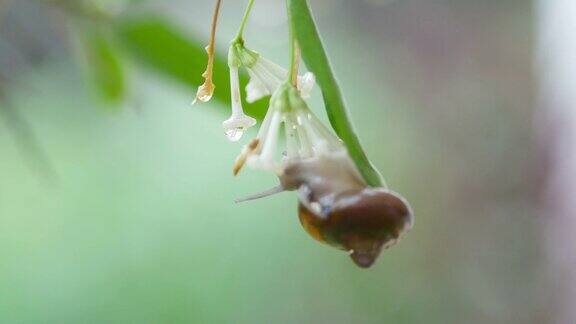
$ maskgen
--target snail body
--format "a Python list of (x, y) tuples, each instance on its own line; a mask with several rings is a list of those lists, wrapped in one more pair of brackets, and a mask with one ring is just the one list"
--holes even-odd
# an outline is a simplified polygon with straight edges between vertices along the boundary
[(412, 212), (407, 202), (400, 195), (384, 188), (370, 188), (363, 181), (345, 151), (287, 165), (280, 179), (284, 186), (298, 191), (299, 203), (298, 212), (300, 221), (305, 231), (318, 241), (349, 252), (354, 263), (363, 268), (371, 267), (382, 250), (394, 245), (403, 233), (410, 229), (413, 223)]

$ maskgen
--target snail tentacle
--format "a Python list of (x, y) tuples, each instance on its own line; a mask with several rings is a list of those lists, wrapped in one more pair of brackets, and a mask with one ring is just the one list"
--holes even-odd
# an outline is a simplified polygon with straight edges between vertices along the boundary
[(274, 187), (264, 191), (246, 197), (240, 198), (235, 200), (235, 203), (241, 203), (258, 199), (269, 197), (283, 192), (286, 191), (281, 185)]

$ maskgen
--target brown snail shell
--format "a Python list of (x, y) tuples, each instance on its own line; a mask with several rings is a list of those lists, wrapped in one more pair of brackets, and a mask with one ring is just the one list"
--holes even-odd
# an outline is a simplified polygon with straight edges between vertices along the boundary
[(327, 206), (325, 201), (321, 207), (314, 199), (313, 194), (309, 194), (299, 205), (299, 216), (301, 224), (310, 235), (319, 241), (349, 252), (352, 259), (358, 267), (367, 268), (372, 266), (382, 250), (395, 244), (403, 232), (411, 228), (412, 224), (412, 213), (406, 201), (397, 194), (382, 188), (364, 188), (366, 189), (343, 192), (333, 197)]
[(374, 263), (382, 250), (395, 244), (403, 233), (412, 227), (413, 219), (412, 212), (407, 202), (399, 195), (385, 188), (374, 188), (368, 187), (345, 151), (328, 155), (323, 155), (316, 158), (300, 161), (287, 165), (280, 177), (283, 189), (290, 190), (297, 190), (299, 195), (299, 219), (305, 230), (314, 238), (324, 243), (349, 252), (353, 261), (362, 268), (368, 268)]

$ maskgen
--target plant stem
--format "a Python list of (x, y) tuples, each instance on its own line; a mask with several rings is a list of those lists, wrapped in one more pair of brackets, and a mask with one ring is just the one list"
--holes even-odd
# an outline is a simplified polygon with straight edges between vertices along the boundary
[(297, 87), (297, 82), (299, 66), (300, 56), (300, 51), (292, 28), (290, 24), (290, 33), (289, 37), (290, 39), (290, 63), (289, 68), (288, 81), (295, 87)]
[(296, 87), (298, 86), (298, 74), (301, 56), (299, 47), (297, 42), (294, 38), (293, 43), (293, 59), (291, 74), (291, 81), (293, 86)]
[(254, 0), (249, 0), (248, 6), (247, 7), (243, 18), (236, 37), (235, 36), (234, 42), (238, 42), (243, 43), (243, 34), (254, 3)]
[(210, 39), (209, 44), (207, 50), (207, 52), (209, 56), (209, 61), (208, 65), (211, 67), (213, 64), (214, 58), (214, 54), (216, 34), (216, 30), (217, 28), (219, 15), (221, 7), (221, 0), (217, 0), (212, 21)]
[(375, 187), (386, 186), (381, 176), (366, 156), (352, 123), (341, 92), (330, 64), (309, 7), (306, 0), (287, 0), (290, 27), (301, 49), (303, 58), (308, 68), (316, 77), (322, 92), (328, 117), (334, 130), (347, 147), (349, 155), (355, 163), (368, 185)]

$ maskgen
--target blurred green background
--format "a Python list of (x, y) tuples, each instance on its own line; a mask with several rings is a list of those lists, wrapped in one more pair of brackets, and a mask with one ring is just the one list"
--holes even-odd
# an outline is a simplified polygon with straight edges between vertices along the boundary
[[(270, 187), (276, 181), (271, 175), (248, 171), (234, 179), (230, 168), (241, 146), (227, 141), (220, 124), (228, 116), (228, 88), (223, 59), (216, 68), (217, 98), (208, 104), (190, 107), (206, 61), (202, 48), (207, 42), (213, 0), (133, 1), (4, 0), (0, 33), (0, 87), (2, 91), (0, 122), (0, 323), (546, 323), (551, 321), (540, 218), (537, 196), (538, 176), (534, 176), (533, 112), (535, 100), (533, 3), (523, 0), (411, 0), (381, 1), (309, 0), (365, 149), (390, 186), (410, 200), (416, 216), (415, 227), (400, 244), (382, 254), (377, 264), (370, 270), (357, 269), (345, 254), (313, 241), (301, 228), (296, 213), (297, 198), (291, 193), (237, 206), (233, 199)], [(280, 64), (287, 62), (287, 31), (284, 4), (280, 1), (257, 1), (246, 34), (247, 45)], [(217, 46), (222, 59), (240, 21), (245, 1), (224, 1)], [(312, 107), (325, 120), (320, 91), (314, 90)], [(247, 110), (261, 117), (265, 102)]]

